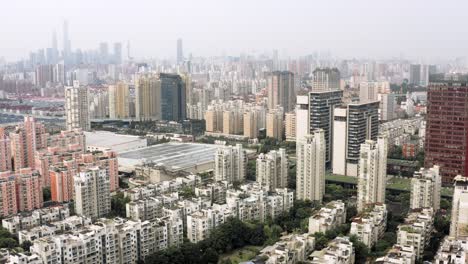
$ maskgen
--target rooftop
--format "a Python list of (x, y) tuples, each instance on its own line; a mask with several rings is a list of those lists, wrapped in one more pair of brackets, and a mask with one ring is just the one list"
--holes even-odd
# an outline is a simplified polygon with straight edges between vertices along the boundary
[(144, 163), (151, 163), (173, 169), (181, 169), (193, 167), (197, 165), (214, 162), (215, 153), (219, 145), (169, 142), (126, 152), (120, 153), (119, 158), (119, 165), (126, 166), (142, 165)]

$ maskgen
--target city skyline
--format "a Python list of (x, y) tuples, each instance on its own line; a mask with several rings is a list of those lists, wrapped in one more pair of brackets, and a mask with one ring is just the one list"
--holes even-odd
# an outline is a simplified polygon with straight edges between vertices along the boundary
[[(132, 5), (122, 1), (109, 1), (69, 3), (51, 0), (38, 2), (24, 0), (5, 4), (4, 9), (8, 11), (0, 19), (0, 23), (10, 26), (0, 29), (0, 34), (10, 41), (0, 44), (0, 56), (10, 61), (27, 57), (30, 51), (52, 46), (52, 37), (55, 31), (59, 33), (58, 39), (62, 39), (62, 26), (64, 19), (69, 21), (69, 37), (72, 49), (96, 49), (100, 42), (131, 42), (132, 56), (139, 58), (156, 58), (176, 59), (176, 42), (180, 37), (184, 42), (184, 54), (198, 56), (238, 55), (245, 52), (254, 53), (270, 52), (276, 48), (282, 57), (312, 54), (317, 51), (347, 58), (390, 58), (404, 56), (416, 60), (434, 60), (447, 57), (464, 57), (468, 51), (462, 44), (466, 40), (463, 8), (467, 3), (455, 0), (442, 3), (435, 1), (393, 1), (389, 3), (375, 3), (369, 0), (349, 1), (328, 1), (324, 3), (309, 1), (296, 1), (287, 5), (279, 1), (265, 1), (226, 3), (220, 4), (213, 1), (205, 1), (194, 3), (190, 1), (180, 1), (157, 3), (138, 1)], [(63, 50), (62, 44), (59, 40), (59, 50)], [(28, 36), (29, 41), (24, 42), (24, 36)]]

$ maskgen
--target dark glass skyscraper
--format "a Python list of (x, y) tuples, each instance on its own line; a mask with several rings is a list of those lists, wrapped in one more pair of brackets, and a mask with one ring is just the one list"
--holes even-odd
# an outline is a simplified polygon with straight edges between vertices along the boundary
[(186, 91), (185, 92), (186, 87), (180, 75), (175, 74), (170, 74), (160, 73), (161, 89), (161, 120), (180, 121), (186, 119), (186, 97), (185, 99)]

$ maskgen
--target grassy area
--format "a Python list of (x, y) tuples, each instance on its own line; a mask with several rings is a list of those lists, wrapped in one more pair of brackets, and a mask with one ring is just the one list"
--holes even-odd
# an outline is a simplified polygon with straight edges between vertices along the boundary
[(233, 251), (227, 254), (222, 255), (220, 258), (220, 262), (230, 259), (231, 263), (238, 263), (242, 262), (247, 261), (255, 257), (262, 248), (263, 247), (257, 246), (247, 246)]
[[(404, 191), (410, 191), (411, 178), (388, 177), (387, 180), (387, 189), (390, 189)], [(330, 174), (326, 174), (326, 180), (345, 183), (352, 184), (357, 184), (357, 178), (355, 177), (346, 176)], [(444, 196), (451, 197), (453, 194), (453, 188), (449, 187), (442, 187), (441, 191), (441, 195)]]

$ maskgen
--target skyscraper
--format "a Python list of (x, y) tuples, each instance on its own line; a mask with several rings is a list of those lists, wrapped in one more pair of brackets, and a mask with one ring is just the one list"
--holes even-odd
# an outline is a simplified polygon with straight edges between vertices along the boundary
[(85, 130), (90, 130), (90, 122), (88, 100), (88, 91), (87, 87), (81, 86), (76, 81), (73, 86), (65, 87), (65, 102), (66, 120), (66, 124), (67, 130), (72, 130), (78, 128)]
[(219, 146), (216, 152), (215, 156), (215, 160), (214, 179), (217, 181), (226, 181), (230, 183), (235, 182), (240, 182), (245, 179), (246, 167), (246, 163), (247, 159), (246, 152), (240, 143), (235, 146)]
[(177, 64), (179, 64), (179, 65), (183, 63), (184, 59), (183, 52), (183, 46), (182, 39), (180, 38), (178, 39), (177, 40)]
[(69, 35), (68, 22), (66, 19), (63, 24), (63, 60), (64, 58), (65, 63), (68, 63), (70, 59), (71, 53), (71, 42), (69, 38)]
[(357, 207), (358, 212), (362, 212), (368, 204), (377, 203), (385, 203), (386, 174), (387, 156), (387, 139), (384, 137), (379, 137), (377, 141), (367, 140), (361, 147), (359, 162), (358, 184)]
[(427, 169), (422, 168), (418, 171), (415, 172), (413, 177), (411, 180), (410, 207), (410, 209), (414, 209), (430, 207), (436, 211), (440, 208), (441, 186), (441, 177), (438, 166), (434, 166), (434, 167)]
[[(334, 91), (327, 91), (311, 92), (309, 93), (308, 110), (308, 120), (303, 120), (298, 113), (298, 117), (297, 122), (303, 123), (304, 121), (307, 123), (308, 131), (307, 133), (312, 133), (316, 129), (323, 129), (326, 143), (326, 150), (325, 159), (327, 163), (331, 162), (332, 158), (333, 144), (333, 135), (334, 129), (333, 130), (334, 111), (335, 107), (341, 104), (342, 100), (343, 92), (340, 90), (336, 90)], [(302, 105), (301, 107), (306, 107), (306, 105)], [(297, 127), (299, 130), (299, 123)]]
[(295, 94), (294, 89), (294, 76), (292, 72), (284, 71), (274, 71), (268, 78), (268, 108), (273, 109), (279, 106), (283, 108), (285, 112), (293, 111), (294, 107)]
[(378, 135), (379, 121), (378, 115), (379, 101), (374, 102), (360, 103), (353, 103), (340, 107), (334, 109), (333, 130), (333, 141), (332, 160), (333, 174), (352, 176), (357, 176), (358, 172), (358, 164), (361, 145), (367, 140), (376, 140)]
[(331, 91), (341, 90), (340, 89), (340, 73), (338, 69), (336, 68), (318, 68), (313, 71), (313, 73), (312, 92)]
[(326, 150), (325, 133), (321, 128), (302, 138), (297, 138), (296, 147), (297, 166), (296, 183), (296, 198), (300, 200), (308, 200), (321, 202), (325, 191), (325, 154)]
[(160, 111), (162, 120), (175, 121), (181, 121), (186, 119), (186, 87), (180, 75), (174, 74), (170, 74), (160, 73), (159, 77), (161, 84), (161, 96), (160, 94), (161, 102)]
[(256, 172), (256, 181), (264, 187), (269, 191), (275, 191), (276, 188), (287, 188), (288, 174), (288, 158), (285, 149), (281, 148), (277, 151), (273, 150), (266, 154), (260, 154), (257, 159)]
[(466, 135), (468, 134), (468, 76), (453, 76), (451, 80), (445, 80), (434, 75), (435, 79), (431, 82), (428, 88), (428, 100), (426, 124), (425, 157), (425, 167), (428, 168), (436, 165), (440, 166), (440, 172), (442, 176), (442, 182), (446, 184), (450, 184), (456, 175), (468, 176), (468, 139)]
[(100, 62), (104, 64), (107, 63), (108, 63), (109, 55), (109, 47), (107, 42), (101, 42), (99, 46), (99, 50)]
[(113, 58), (113, 62), (116, 64), (121, 64), (122, 62), (122, 43), (118, 42), (114, 43), (114, 49)]

